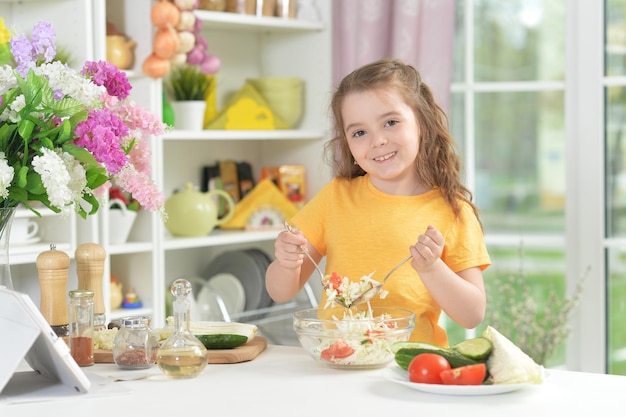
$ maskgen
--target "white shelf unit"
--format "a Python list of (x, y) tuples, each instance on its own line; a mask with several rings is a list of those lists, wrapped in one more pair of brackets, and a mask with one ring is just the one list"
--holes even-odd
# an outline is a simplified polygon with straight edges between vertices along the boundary
[[(222, 66), (217, 75), (217, 105), (220, 110), (228, 97), (242, 87), (247, 78), (297, 76), (305, 81), (305, 110), (301, 126), (293, 130), (253, 131), (171, 131), (152, 140), (153, 177), (166, 198), (189, 181), (199, 186), (202, 167), (224, 159), (250, 162), (256, 177), (264, 165), (301, 164), (307, 168), (307, 191), (311, 196), (331, 177), (323, 161), (323, 142), (328, 137), (327, 109), (331, 88), (331, 69), (330, 0), (317, 0), (320, 22), (244, 15), (224, 12), (195, 11), (203, 23), (203, 35), (208, 42), (209, 52), (221, 58)], [(195, 238), (176, 238), (169, 235), (159, 214), (140, 212), (127, 243), (122, 245), (108, 244), (108, 209), (104, 206), (98, 214), (85, 221), (75, 216), (65, 219), (45, 216), (40, 221), (49, 223), (51, 237), (44, 243), (14, 250), (12, 273), (17, 288), (30, 294), (36, 303), (40, 299), (35, 263), (37, 254), (48, 249), (48, 240), (60, 242), (57, 246), (72, 257), (77, 245), (84, 242), (99, 242), (107, 252), (104, 280), (105, 305), (109, 299), (109, 274), (114, 274), (123, 282), (125, 291), (132, 286), (145, 304), (142, 309), (107, 311), (108, 320), (128, 315), (152, 315), (154, 327), (163, 325), (165, 313), (165, 292), (167, 283), (180, 276), (199, 276), (210, 260), (226, 250), (257, 246), (271, 255), (276, 231), (247, 232), (217, 229), (207, 236)], [(125, 72), (133, 86), (131, 98), (154, 113), (162, 114), (162, 81), (148, 78), (140, 71), (143, 60), (151, 53), (154, 28), (150, 21), (150, 10), (157, 0), (0, 0), (0, 14), (11, 28), (26, 33), (41, 19), (52, 22), (57, 32), (57, 42), (71, 50), (75, 63), (106, 58), (106, 26), (107, 20), (136, 43), (134, 66)], [(77, 283), (72, 266), (68, 288)], [(291, 308), (294, 303), (287, 303), (275, 309)]]

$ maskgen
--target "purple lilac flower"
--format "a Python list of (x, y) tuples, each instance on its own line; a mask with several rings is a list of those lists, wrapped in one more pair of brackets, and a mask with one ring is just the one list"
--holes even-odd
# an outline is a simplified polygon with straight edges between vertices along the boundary
[(17, 64), (17, 71), (24, 79), (27, 75), (29, 70), (36, 67), (37, 60), (41, 58), (46, 62), (52, 61), (56, 54), (56, 48), (54, 42), (56, 34), (52, 26), (49, 22), (39, 21), (32, 30), (32, 40), (29, 40), (26, 35), (18, 35), (10, 38), (11, 52)]
[(51, 23), (43, 21), (39, 21), (35, 26), (31, 34), (31, 41), (35, 57), (43, 57), (44, 62), (51, 62), (56, 55), (56, 47), (54, 41), (56, 34), (54, 29)]
[(103, 109), (90, 112), (87, 119), (76, 126), (75, 134), (79, 137), (74, 141), (76, 145), (83, 147), (92, 153), (98, 162), (104, 165), (107, 170), (113, 174), (117, 174), (127, 162), (128, 158), (121, 146), (122, 138), (128, 135), (128, 128), (119, 117), (112, 113), (107, 109)]
[(116, 66), (107, 61), (100, 61), (96, 62), (92, 61), (86, 61), (83, 67), (82, 74), (91, 78), (94, 84), (105, 87), (109, 95), (122, 99), (127, 97), (132, 87), (128, 81), (125, 74), (119, 71)]
[(17, 65), (16, 70), (21, 77), (25, 78), (29, 70), (30, 69), (35, 67), (35, 61), (32, 54), (32, 46), (26, 35), (17, 35), (10, 38), (11, 52)]

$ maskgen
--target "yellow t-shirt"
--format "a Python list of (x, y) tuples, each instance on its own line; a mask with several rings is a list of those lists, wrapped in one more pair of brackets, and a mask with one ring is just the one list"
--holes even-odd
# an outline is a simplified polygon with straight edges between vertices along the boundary
[[(291, 219), (320, 254), (326, 257), (326, 275), (334, 271), (353, 280), (358, 280), (363, 276), (374, 272), (372, 279), (380, 281), (384, 275), (409, 254), (409, 246), (416, 243), (419, 235), (424, 233), (428, 225), (432, 225), (442, 233), (445, 239), (445, 245), (441, 258), (453, 271), (458, 272), (473, 267), (487, 268), (491, 262), (484, 241), (480, 224), (469, 205), (463, 202), (460, 218), (456, 217), (437, 189), (415, 196), (399, 196), (386, 194), (373, 187), (367, 175), (352, 179), (336, 178), (322, 188), (318, 194)], [(413, 311), (416, 316), (416, 324), (410, 340), (448, 346), (447, 333), (438, 325), (441, 309), (424, 286), (408, 261), (390, 277), (383, 288), (389, 292), (386, 298), (374, 297), (370, 305), (402, 308)], [(323, 293), (319, 308), (324, 308), (326, 297)]]

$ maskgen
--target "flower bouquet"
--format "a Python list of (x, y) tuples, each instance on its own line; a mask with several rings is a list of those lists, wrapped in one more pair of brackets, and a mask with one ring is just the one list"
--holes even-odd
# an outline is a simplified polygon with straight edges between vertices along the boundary
[(16, 34), (9, 39), (12, 65), (0, 65), (0, 208), (11, 208), (21, 204), (38, 214), (31, 202), (39, 202), (56, 213), (64, 213), (72, 209), (84, 218), (97, 212), (102, 198), (113, 184), (129, 194), (145, 209), (162, 212), (163, 196), (150, 178), (150, 160), (149, 135), (161, 135), (166, 127), (155, 115), (143, 109), (128, 98), (131, 87), (124, 73), (106, 61), (87, 61), (80, 72), (54, 59), (56, 53), (54, 29), (50, 23), (40, 21), (33, 29), (30, 37)]

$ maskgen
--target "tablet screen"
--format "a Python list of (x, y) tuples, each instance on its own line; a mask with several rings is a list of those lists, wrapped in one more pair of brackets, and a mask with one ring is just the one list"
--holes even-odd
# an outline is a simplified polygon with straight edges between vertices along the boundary
[(4, 375), (0, 373), (0, 391), (4, 387), (19, 364), (23, 357), (34, 371), (49, 379), (58, 381), (80, 392), (88, 392), (90, 387), (90, 381), (72, 357), (65, 341), (57, 336), (28, 295), (0, 287), (0, 334), (11, 335), (12, 343), (1, 343), (0, 351), (8, 351), (2, 357), (8, 357), (10, 361), (4, 362), (0, 370)]

